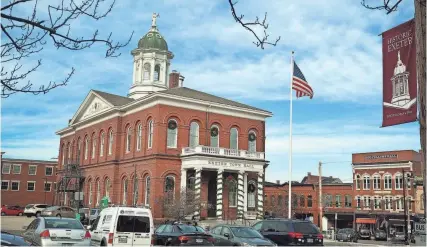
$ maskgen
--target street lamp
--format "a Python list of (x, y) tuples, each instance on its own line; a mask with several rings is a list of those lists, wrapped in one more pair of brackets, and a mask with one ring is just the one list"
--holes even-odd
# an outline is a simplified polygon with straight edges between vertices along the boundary
[[(404, 212), (404, 220), (405, 240), (405, 244), (408, 244), (408, 238), (409, 240), (408, 233), (408, 213), (410, 213), (406, 211), (408, 211), (408, 207), (406, 197), (407, 188), (406, 188), (408, 185), (408, 178), (410, 182), (410, 179), (414, 177), (413, 176), (412, 172), (405, 174), (405, 170), (403, 169), (402, 168), (403, 180), (403, 194)], [(409, 185), (410, 187), (410, 184)]]

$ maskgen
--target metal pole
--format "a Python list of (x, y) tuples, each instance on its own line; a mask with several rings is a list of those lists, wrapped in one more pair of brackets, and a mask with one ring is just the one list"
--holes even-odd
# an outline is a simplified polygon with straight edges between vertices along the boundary
[(292, 213), (292, 196), (291, 198), (292, 192), (292, 142), (292, 91), (293, 74), (294, 66), (293, 68), (294, 61), (293, 56), (294, 52), (292, 50), (291, 61), (291, 65), (290, 76), (291, 74), (290, 83), (290, 115), (289, 144), (289, 165), (288, 163), (289, 169), (289, 180), (288, 184), (289, 188), (288, 199), (288, 218), (291, 219)]
[(134, 176), (133, 191), (133, 206), (136, 207), (137, 200), (136, 189), (137, 178), (136, 173), (136, 164), (134, 164)]
[(408, 232), (407, 211), (406, 194), (406, 178), (404, 169), (402, 169), (403, 179), (403, 195), (404, 213), (404, 223), (405, 239), (405, 243), (407, 243), (408, 239)]
[(320, 231), (322, 231), (323, 225), (322, 226), (323, 216), (322, 197), (322, 174), (321, 167), (322, 169), (322, 164), (323, 163), (319, 162), (318, 170), (319, 176), (319, 223)]
[(45, 176), (44, 180), (45, 184), (44, 185), (44, 204), (46, 204), (46, 189), (47, 179)]
[(337, 213), (335, 213), (335, 223), (334, 232), (334, 236), (333, 238), (335, 241), (337, 229)]

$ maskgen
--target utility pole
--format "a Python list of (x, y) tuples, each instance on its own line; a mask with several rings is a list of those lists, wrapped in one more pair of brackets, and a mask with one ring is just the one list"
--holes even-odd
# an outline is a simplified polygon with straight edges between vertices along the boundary
[(46, 189), (47, 179), (46, 177), (42, 179), (44, 179), (44, 204), (46, 204), (46, 191), (47, 193)]
[(321, 167), (322, 169), (322, 164), (323, 163), (319, 162), (318, 170), (319, 176), (319, 223), (320, 231), (322, 232), (323, 211), (322, 202), (322, 174)]
[(407, 210), (406, 193), (406, 186), (407, 180), (404, 169), (402, 167), (403, 181), (403, 195), (404, 213), (404, 222), (405, 240), (406, 245), (408, 242), (408, 227), (407, 214)]

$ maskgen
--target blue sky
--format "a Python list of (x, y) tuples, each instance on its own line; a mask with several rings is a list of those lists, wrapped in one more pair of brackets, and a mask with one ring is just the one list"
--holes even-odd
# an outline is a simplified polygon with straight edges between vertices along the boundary
[[(117, 58), (104, 58), (105, 51), (101, 45), (77, 53), (48, 46), (38, 56), (25, 60), (24, 64), (29, 66), (39, 58), (43, 59), (43, 66), (29, 78), (35, 85), (46, 84), (49, 80), (62, 80), (73, 65), (76, 71), (68, 86), (56, 89), (45, 95), (15, 95), (2, 100), (2, 138), (1, 147), (7, 157), (37, 159), (49, 159), (58, 155), (59, 139), (53, 132), (65, 126), (91, 88), (125, 96), (131, 84), (133, 58), (129, 52), (136, 47), (138, 40), (149, 30), (152, 12), (160, 13), (157, 24), (175, 57), (172, 61), (172, 68), (181, 72), (185, 77), (185, 86), (253, 105), (273, 112), (274, 116), (267, 120), (266, 156), (270, 163), (267, 173), (267, 180), (288, 180), (289, 120), (289, 69), (290, 51), (295, 50), (295, 59), (316, 94), (312, 100), (306, 98), (294, 100), (293, 131), (293, 178), (299, 181), (308, 171), (317, 174), (317, 165), (319, 161), (325, 162), (323, 173), (329, 176), (337, 176), (346, 181), (351, 179), (351, 153), (420, 148), (418, 124), (414, 123), (380, 129), (382, 118), (382, 69), (381, 38), (378, 34), (413, 17), (413, 1), (404, 1), (398, 12), (388, 15), (381, 11), (370, 11), (360, 5), (360, 1), (346, 0), (301, 1), (281, 0), (241, 0), (235, 8), (249, 20), (268, 11), (269, 33), (272, 38), (282, 36), (278, 46), (262, 50), (253, 45), (254, 38), (233, 20), (226, 0), (209, 1), (201, 0), (118, 1), (108, 17), (97, 22), (80, 19), (74, 21), (72, 33), (79, 35), (89, 34), (97, 28), (104, 37), (111, 31), (115, 41), (126, 41), (133, 30), (135, 33), (130, 44), (122, 50), (122, 55)], [(39, 3), (40, 14), (45, 14), (46, 0)]]

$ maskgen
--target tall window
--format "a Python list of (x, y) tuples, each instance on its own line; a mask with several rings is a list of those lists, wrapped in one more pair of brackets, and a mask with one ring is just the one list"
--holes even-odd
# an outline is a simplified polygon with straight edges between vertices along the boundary
[(89, 181), (88, 184), (88, 204), (91, 205), (92, 203), (92, 181)]
[(377, 174), (373, 176), (373, 189), (375, 190), (379, 190), (380, 188), (380, 175), (377, 175)]
[(345, 207), (351, 207), (352, 203), (352, 199), (351, 195), (345, 195)]
[(310, 208), (312, 207), (313, 203), (313, 199), (311, 195), (310, 194), (307, 198), (307, 207)]
[(65, 144), (63, 144), (62, 147), (62, 165), (65, 165), (65, 159), (66, 155)]
[(141, 150), (142, 134), (142, 124), (138, 124), (137, 129), (137, 133), (136, 148), (138, 151)]
[(213, 147), (219, 147), (219, 128), (216, 126), (212, 126), (210, 132), (210, 146)]
[(139, 191), (139, 184), (138, 177), (136, 176), (134, 176), (133, 185), (134, 189), (133, 200), (133, 205), (137, 205), (138, 201)]
[(359, 178), (361, 178), (360, 175), (356, 175), (356, 189), (359, 190), (360, 190), (361, 187), (360, 182), (361, 179)]
[(364, 209), (370, 209), (371, 205), (371, 198), (368, 196), (364, 196)]
[(103, 131), (100, 136), (100, 155), (102, 158), (104, 151), (105, 138), (105, 134)]
[(149, 63), (145, 63), (144, 65), (144, 69), (143, 80), (150, 80), (150, 76), (151, 66)]
[(377, 197), (374, 197), (374, 209), (377, 210), (381, 209), (381, 198)]
[(128, 187), (128, 180), (126, 177), (123, 181), (123, 186), (122, 184), (123, 188), (122, 203), (123, 205), (127, 205), (127, 201)]
[(270, 203), (273, 208), (275, 205), (275, 196), (273, 195), (271, 195), (271, 202)]
[(360, 209), (361, 207), (361, 197), (359, 196), (357, 196), (356, 201), (356, 205), (357, 209)]
[(104, 183), (105, 195), (107, 197), (109, 197), (110, 183), (109, 177), (108, 179), (107, 177)]
[(399, 173), (395, 175), (395, 189), (402, 189), (403, 187), (403, 178), (402, 174)]
[(305, 206), (305, 199), (304, 195), (300, 195), (300, 207), (304, 208)]
[(92, 137), (92, 159), (95, 158), (96, 150), (96, 138), (95, 133)]
[(229, 200), (229, 206), (233, 207), (237, 206), (237, 185), (235, 180), (233, 180), (229, 182), (229, 186), (228, 190), (229, 194), (228, 196)]
[(341, 195), (335, 195), (335, 207), (341, 207)]
[(370, 176), (368, 175), (364, 175), (364, 177), (363, 181), (364, 181), (363, 185), (363, 189), (365, 190), (369, 190), (370, 188)]
[(282, 195), (278, 195), (277, 205), (279, 206), (283, 206), (283, 196)]
[(396, 210), (402, 210), (403, 208), (403, 198), (398, 198), (396, 201)]
[(108, 151), (108, 155), (111, 155), (112, 153), (114, 138), (113, 134), (113, 130), (110, 130), (109, 135)]
[(79, 138), (77, 142), (77, 162), (80, 162), (81, 148), (81, 139)]
[(166, 198), (166, 203), (169, 204), (173, 203), (175, 191), (175, 178), (172, 176), (167, 176), (165, 179), (164, 189)]
[(129, 126), (126, 131), (126, 151), (127, 153), (130, 152), (131, 142), (131, 127)]
[(89, 145), (89, 141), (87, 135), (85, 138), (85, 149), (84, 158), (86, 161), (88, 157)]
[(153, 131), (154, 127), (153, 120), (150, 120), (148, 123), (148, 148), (152, 148), (153, 142)]
[[(252, 180), (248, 182), (248, 199), (247, 197), (248, 203), (248, 207), (251, 208), (255, 208), (255, 199), (256, 189), (256, 185), (255, 181)], [(280, 199), (280, 196), (279, 197)]]
[(160, 77), (159, 79), (160, 75), (160, 65), (155, 65), (154, 72), (154, 81), (159, 81)]
[(392, 189), (392, 176), (390, 174), (386, 174), (385, 176), (384, 174), (384, 189)]
[(230, 133), (230, 149), (238, 149), (238, 132), (237, 128), (231, 128)]
[(150, 188), (151, 184), (150, 181), (150, 177), (148, 176), (146, 177), (145, 188), (145, 205), (149, 205), (150, 203), (149, 204), (150, 198)]
[(99, 206), (101, 194), (100, 182), (99, 178), (96, 182), (96, 206)]
[(70, 145), (72, 144), (68, 143), (67, 148), (67, 161), (68, 159), (67, 163), (70, 163), (71, 159), (71, 146)]
[(385, 197), (385, 209), (387, 210), (391, 210), (392, 208), (392, 198), (390, 197)]
[(195, 147), (199, 145), (199, 124), (196, 122), (191, 122), (190, 127), (190, 147)]
[(332, 207), (332, 195), (328, 194), (326, 194), (325, 199), (325, 206), (328, 207)]
[(256, 152), (256, 136), (255, 132), (251, 131), (250, 130), (248, 137), (248, 150), (251, 154), (252, 153)]
[(177, 126), (177, 122), (174, 120), (170, 120), (168, 121), (167, 130), (167, 147), (170, 148), (176, 148), (177, 146), (177, 130), (178, 132)]

